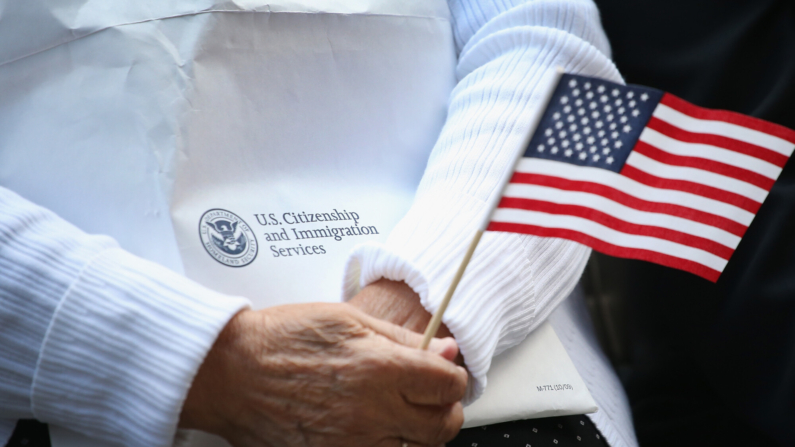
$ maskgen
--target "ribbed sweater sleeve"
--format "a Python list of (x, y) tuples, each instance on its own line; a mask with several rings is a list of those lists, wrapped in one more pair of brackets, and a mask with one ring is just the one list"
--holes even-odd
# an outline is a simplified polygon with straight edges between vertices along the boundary
[(232, 316), (249, 304), (245, 299), (218, 294), (158, 265), (136, 257), (124, 251), (109, 237), (88, 235), (52, 213), (25, 200), (7, 189), (0, 188), (0, 420), (0, 444), (4, 445), (14, 425), (13, 419), (32, 418), (63, 426), (106, 441), (127, 446), (168, 446), (172, 443), (182, 405), (195, 373), (218, 334)]
[[(451, 94), (447, 120), (429, 159), (412, 207), (383, 244), (369, 243), (354, 248), (345, 273), (344, 298), (351, 298), (360, 288), (381, 278), (404, 281), (420, 295), (423, 306), (432, 313), (436, 310), (484, 213), (488, 199), (498, 192), (498, 183), (529, 130), (535, 116), (543, 112), (541, 101), (550, 87), (556, 65), (570, 72), (622, 81), (611, 60), (608, 42), (601, 27), (598, 11), (591, 0), (484, 1), (460, 0), (450, 2), (453, 32), (459, 55), (457, 69), (458, 83)], [(471, 376), (466, 402), (471, 402), (483, 392), (492, 357), (523, 340), (572, 290), (580, 276), (591, 249), (565, 240), (504, 233), (486, 232), (443, 319), (456, 338)]]

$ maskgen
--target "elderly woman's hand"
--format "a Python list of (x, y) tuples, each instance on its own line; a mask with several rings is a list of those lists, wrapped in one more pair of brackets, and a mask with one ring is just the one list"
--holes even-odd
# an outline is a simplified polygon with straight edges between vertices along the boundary
[(386, 446), (393, 447), (425, 445), (436, 446), (453, 438), (464, 421), (460, 400), (465, 392), (467, 376), (465, 370), (448, 361), (457, 355), (457, 347), (452, 339), (435, 340), (429, 351), (416, 350), (422, 336), (402, 328), (369, 316), (346, 304), (303, 304), (240, 312), (224, 329), (195, 378), (182, 411), (180, 427), (199, 429), (220, 435), (236, 446)]
[[(385, 279), (381, 279), (367, 286), (348, 302), (371, 316), (387, 321), (418, 333), (423, 333), (432, 316), (420, 303), (420, 297), (404, 282), (398, 282)], [(453, 337), (448, 328), (442, 323), (435, 337)], [(457, 364), (463, 365), (463, 358), (460, 354), (454, 359)]]

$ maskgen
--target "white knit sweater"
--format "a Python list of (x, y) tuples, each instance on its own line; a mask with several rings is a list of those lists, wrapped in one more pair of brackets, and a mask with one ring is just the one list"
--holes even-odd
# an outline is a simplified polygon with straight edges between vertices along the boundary
[[(244, 299), (220, 295), (159, 266), (124, 252), (110, 238), (87, 235), (58, 217), (0, 187), (0, 444), (6, 442), (17, 418), (38, 418), (104, 439), (114, 439), (130, 446), (162, 446), (170, 444), (189, 383), (218, 333), (231, 316), (248, 304)], [(459, 56), (457, 86), (451, 96), (447, 120), (430, 158), (413, 206), (385, 243), (360, 245), (351, 256), (345, 280), (345, 298), (349, 298), (361, 287), (382, 277), (405, 281), (420, 294), (424, 306), (433, 313), (499, 179), (539, 108), (556, 65), (569, 71), (619, 81), (595, 5), (589, 0), (484, 1), (451, 0), (452, 26)], [(569, 241), (487, 232), (444, 319), (459, 343), (473, 380), (469, 400), (481, 394), (492, 357), (524, 339), (569, 294), (579, 277), (591, 250)]]
[[(405, 281), (420, 295), (423, 306), (432, 314), (437, 308), (492, 195), (498, 193), (498, 183), (536, 115), (543, 112), (541, 103), (557, 65), (569, 72), (623, 82), (610, 57), (610, 49), (594, 4), (587, 0), (510, 1), (502, 2), (450, 1), (455, 39), (459, 55), (457, 73), (459, 81), (451, 96), (447, 121), (434, 148), (412, 208), (384, 244), (367, 243), (356, 247), (347, 267), (344, 297), (349, 300), (360, 288), (380, 278)], [(486, 232), (443, 319), (458, 341), (471, 377), (467, 400), (476, 399), (486, 386), (486, 378), (493, 356), (519, 343), (557, 308), (577, 284), (591, 249), (565, 240), (505, 233)], [(637, 445), (625, 396), (609, 364), (595, 343), (586, 318), (574, 302), (557, 313), (552, 322), (601, 409), (591, 417), (612, 446)]]
[[(247, 300), (218, 294), (158, 265), (126, 253), (109, 237), (88, 235), (46, 210), (28, 202), (6, 189), (0, 188), (0, 374), (0, 415), (4, 419), (35, 418), (65, 426), (101, 439), (115, 440), (129, 446), (155, 446), (170, 445), (188, 388), (205, 355), (229, 318), (247, 305)], [(14, 426), (14, 421), (4, 420), (0, 429), (0, 443), (5, 444)]]
[[(596, 76), (616, 81), (622, 80), (609, 58), (609, 47), (592, 1), (566, 1), (454, 2), (451, 6), (454, 33), (459, 50), (458, 83), (451, 96), (448, 119), (432, 153), (413, 206), (384, 244), (367, 243), (357, 247), (348, 268), (345, 297), (350, 299), (361, 287), (382, 277), (406, 281), (419, 295), (428, 312), (434, 313), (485, 211), (486, 203), (492, 194), (498, 194), (498, 183), (511, 163), (513, 153), (523, 140), (535, 115), (543, 112), (540, 102), (549, 88), (556, 65), (569, 72)], [(443, 319), (457, 339), (472, 377), (469, 401), (482, 393), (492, 357), (524, 339), (574, 289), (591, 251), (585, 246), (564, 240), (487, 231)]]

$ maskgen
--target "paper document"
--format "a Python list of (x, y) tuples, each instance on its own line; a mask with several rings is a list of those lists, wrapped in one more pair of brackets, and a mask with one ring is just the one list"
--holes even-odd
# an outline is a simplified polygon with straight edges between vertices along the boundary
[[(4, 136), (11, 143), (3, 151), (3, 184), (56, 212), (85, 231), (112, 235), (124, 249), (180, 272), (214, 290), (249, 297), (257, 308), (289, 303), (340, 300), (344, 268), (350, 249), (359, 242), (384, 240), (411, 205), (429, 155), (445, 121), (450, 93), (456, 83), (456, 53), (445, 0), (365, 0), (353, 2), (281, 1), (118, 2), (118, 8), (105, 2), (74, 0), (56, 7), (33, 1), (25, 15), (54, 28), (26, 39), (0, 40), (0, 81), (19, 88), (2, 92)], [(496, 358), (485, 396), (467, 411), (467, 425), (497, 418), (588, 411), (594, 406), (552, 329), (543, 325), (525, 344)], [(60, 427), (51, 428), (53, 447), (91, 447), (103, 445)], [(530, 386), (520, 393), (513, 384), (522, 377)], [(192, 445), (224, 445), (196, 438)], [(26, 46), (4, 51), (4, 46), (24, 41)], [(539, 386), (572, 386), (541, 392)], [(27, 2), (17, 2), (14, 10), (27, 8)]]

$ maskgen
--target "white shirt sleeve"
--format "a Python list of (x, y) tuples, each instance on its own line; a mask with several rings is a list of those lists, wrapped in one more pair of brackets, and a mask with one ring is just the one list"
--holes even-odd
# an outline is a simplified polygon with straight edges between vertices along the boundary
[(88, 235), (52, 213), (25, 200), (7, 189), (0, 188), (0, 445), (5, 445), (17, 418), (32, 418), (58, 425), (113, 443), (128, 446), (171, 446), (182, 405), (195, 373), (221, 330), (232, 316), (249, 304), (246, 299), (218, 294), (158, 265), (126, 253), (109, 237)]
[[(620, 75), (611, 61), (609, 46), (595, 4), (589, 0), (484, 1), (470, 0), (449, 1), (458, 56), (457, 74), (459, 81), (451, 95), (447, 121), (432, 152), (412, 206), (384, 244), (369, 243), (355, 247), (345, 273), (344, 298), (349, 299), (363, 286), (382, 278), (404, 281), (420, 295), (423, 306), (432, 314), (437, 308), (484, 213), (489, 196), (498, 193), (498, 182), (528, 131), (535, 116), (543, 112), (541, 101), (551, 86), (552, 74), (558, 65), (570, 72), (621, 82)], [(523, 340), (571, 292), (582, 272), (591, 249), (566, 240), (496, 232), (485, 233), (443, 319), (456, 338), (471, 376), (466, 402), (476, 399), (483, 391), (492, 357)]]

